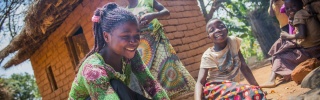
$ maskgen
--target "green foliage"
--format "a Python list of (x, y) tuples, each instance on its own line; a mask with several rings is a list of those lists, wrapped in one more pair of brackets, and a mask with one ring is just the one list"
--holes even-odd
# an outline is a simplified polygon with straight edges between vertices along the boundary
[(12, 99), (12, 95), (14, 91), (13, 89), (7, 86), (5, 80), (1, 78), (0, 79), (0, 100), (8, 100)]
[(7, 100), (11, 99), (20, 100), (27, 100), (40, 99), (40, 95), (38, 89), (38, 88), (35, 81), (34, 76), (27, 73), (23, 73), (25, 74), (14, 74), (12, 75), (8, 78), (4, 78), (0, 77), (0, 90), (4, 90), (6, 91), (1, 91), (0, 94), (1, 94), (0, 96), (2, 97), (1, 95), (4, 94), (5, 98), (3, 99)]
[(255, 38), (247, 36), (247, 37), (241, 39), (243, 40), (241, 44), (241, 51), (245, 59), (249, 59), (247, 58), (255, 56), (259, 59), (256, 60), (262, 60), (264, 57), (261, 49), (259, 45), (255, 39)]

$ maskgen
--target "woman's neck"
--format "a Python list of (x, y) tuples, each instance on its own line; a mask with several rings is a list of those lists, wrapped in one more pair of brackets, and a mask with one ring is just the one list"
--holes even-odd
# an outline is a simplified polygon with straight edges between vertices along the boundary
[(129, 3), (128, 8), (135, 8), (138, 4), (138, 0), (128, 0)]
[(121, 69), (122, 67), (122, 63), (121, 59), (122, 61), (122, 56), (119, 55), (114, 52), (109, 48), (106, 46), (102, 48), (99, 52), (99, 53), (103, 58), (105, 63), (111, 66), (117, 71), (119, 71), (116, 69)]
[(213, 51), (216, 51), (217, 52), (222, 50), (227, 46), (228, 40), (225, 41), (221, 43), (218, 43), (214, 44), (213, 49), (212, 47)]

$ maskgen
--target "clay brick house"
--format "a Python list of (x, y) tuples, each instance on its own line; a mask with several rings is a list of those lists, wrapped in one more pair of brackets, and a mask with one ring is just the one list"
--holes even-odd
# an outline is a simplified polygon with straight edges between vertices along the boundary
[[(41, 95), (44, 100), (61, 99), (67, 99), (70, 88), (75, 76), (75, 67), (85, 55), (93, 46), (94, 42), (91, 18), (94, 10), (98, 7), (100, 7), (109, 2), (116, 1), (122, 5), (126, 4), (120, 0), (36, 0), (34, 5), (29, 10), (25, 19), (25, 26), (19, 35), (15, 37), (7, 47), (0, 51), (0, 60), (8, 56), (8, 54), (16, 52), (14, 57), (9, 60), (3, 67), (8, 68), (21, 63), (26, 60), (30, 59), (38, 87)], [(201, 55), (210, 45), (205, 33), (205, 20), (198, 6), (197, 0), (157, 0), (160, 2), (171, 12), (171, 16), (160, 20), (164, 27), (167, 36), (185, 66), (194, 78), (197, 78)]]

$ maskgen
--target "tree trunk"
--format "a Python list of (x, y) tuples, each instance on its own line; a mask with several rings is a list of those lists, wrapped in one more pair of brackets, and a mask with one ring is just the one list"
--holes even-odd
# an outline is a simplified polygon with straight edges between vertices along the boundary
[(206, 7), (203, 0), (199, 0), (200, 5), (202, 13), (206, 20), (207, 20), (207, 17), (206, 16), (208, 15), (206, 9)]
[(271, 47), (274, 43), (279, 37), (280, 29), (278, 24), (273, 23), (271, 16), (270, 18), (267, 12), (262, 9), (258, 9), (251, 12), (248, 17), (249, 17), (253, 35), (257, 40), (259, 43), (265, 58), (270, 57), (270, 55), (268, 55), (268, 51), (269, 51)]
[[(205, 17), (206, 22), (208, 22), (212, 17), (214, 12), (220, 7), (222, 2), (226, 2), (223, 0), (213, 0), (212, 4), (211, 5), (211, 7), (209, 13), (207, 12), (206, 7), (204, 3), (203, 0), (199, 0), (200, 5), (201, 9), (202, 12), (204, 17)], [(210, 3), (209, 1), (208, 4), (205, 4), (207, 5), (211, 4)]]

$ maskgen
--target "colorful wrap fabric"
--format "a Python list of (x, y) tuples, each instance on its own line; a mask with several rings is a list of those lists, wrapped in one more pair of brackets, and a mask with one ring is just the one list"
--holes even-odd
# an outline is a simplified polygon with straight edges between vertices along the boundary
[[(140, 44), (137, 50), (138, 50), (140, 54), (142, 59), (152, 74), (166, 91), (168, 95), (171, 99), (176, 98), (187, 95), (193, 95), (195, 83), (194, 79), (186, 69), (182, 63), (179, 59), (174, 49), (170, 43), (168, 38), (165, 35), (165, 33), (161, 24), (157, 19), (153, 19), (149, 24), (145, 26), (141, 26)], [(138, 5), (134, 8), (127, 8), (139, 19), (145, 14), (154, 12), (153, 4), (153, 0), (138, 0)]]
[(254, 86), (250, 85), (240, 84), (235, 82), (229, 81), (217, 82), (213, 81), (205, 84), (205, 86), (203, 90), (203, 92), (205, 100), (266, 100), (266, 96), (259, 86)]
[(70, 91), (68, 100), (83, 100), (89, 97), (93, 100), (120, 100), (118, 95), (110, 84), (110, 80), (114, 79), (118, 79), (126, 85), (129, 85), (130, 81), (130, 76), (133, 72), (137, 77), (138, 80), (146, 91), (152, 98), (152, 100), (169, 100), (165, 90), (164, 90), (151, 74), (148, 68), (144, 64), (141, 59), (140, 55), (136, 52), (135, 57), (130, 60), (124, 60), (126, 64), (124, 64), (125, 70), (123, 74), (121, 74), (113, 69), (113, 67), (105, 63), (103, 57), (99, 53), (95, 53), (89, 56), (82, 64), (77, 75), (74, 80)]

